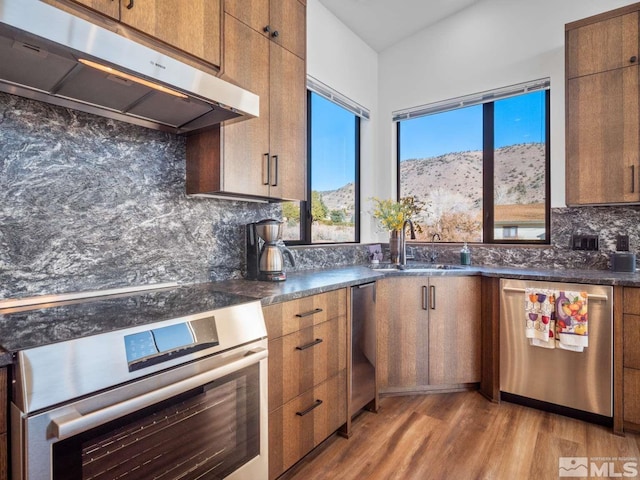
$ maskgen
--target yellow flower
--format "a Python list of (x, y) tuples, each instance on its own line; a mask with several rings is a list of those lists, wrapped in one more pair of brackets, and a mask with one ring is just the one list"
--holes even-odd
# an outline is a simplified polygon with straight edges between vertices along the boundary
[(405, 220), (412, 220), (414, 226), (418, 232), (422, 231), (420, 225), (416, 223), (416, 215), (422, 211), (425, 204), (410, 196), (401, 198), (398, 202), (391, 200), (381, 200), (377, 198), (372, 199), (375, 203), (375, 207), (373, 211), (373, 215), (380, 223), (383, 228), (387, 230), (401, 230)]

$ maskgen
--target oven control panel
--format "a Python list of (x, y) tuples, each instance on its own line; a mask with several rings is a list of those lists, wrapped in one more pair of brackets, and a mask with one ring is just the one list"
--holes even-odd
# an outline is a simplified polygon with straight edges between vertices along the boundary
[(138, 370), (155, 364), (200, 350), (220, 345), (214, 316), (143, 331), (124, 336), (125, 348), (129, 371)]

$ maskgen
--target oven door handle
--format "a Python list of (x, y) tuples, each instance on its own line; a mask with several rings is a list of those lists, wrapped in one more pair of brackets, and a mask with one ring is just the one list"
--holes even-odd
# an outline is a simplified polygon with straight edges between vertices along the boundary
[(83, 414), (74, 409), (60, 417), (51, 420), (52, 434), (59, 440), (69, 438), (122, 417), (170, 398), (184, 392), (203, 385), (266, 359), (269, 353), (266, 349), (260, 348), (248, 352), (240, 359), (221, 366), (215, 369), (194, 376), (181, 381), (115, 404), (102, 409)]

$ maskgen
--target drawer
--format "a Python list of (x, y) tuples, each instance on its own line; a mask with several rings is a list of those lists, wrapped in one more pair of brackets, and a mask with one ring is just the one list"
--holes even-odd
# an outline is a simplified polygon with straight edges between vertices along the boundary
[(624, 368), (624, 373), (623, 400), (624, 404), (623, 411), (623, 418), (624, 422), (628, 422), (640, 425), (640, 370)]
[(640, 315), (635, 315), (625, 314), (623, 317), (623, 366), (640, 369)]
[(269, 411), (274, 410), (295, 397), (346, 368), (346, 317), (342, 316), (334, 319), (270, 341), (269, 346)]
[(274, 479), (294, 464), (315, 447), (344, 424), (347, 419), (346, 371), (343, 371), (313, 389), (295, 398), (269, 415), (269, 478)]
[(342, 315), (346, 315), (346, 289), (341, 289), (268, 306), (263, 309), (269, 339), (273, 339), (323, 322)]
[(640, 288), (626, 287), (624, 289), (623, 313), (627, 313), (631, 314), (640, 315)]

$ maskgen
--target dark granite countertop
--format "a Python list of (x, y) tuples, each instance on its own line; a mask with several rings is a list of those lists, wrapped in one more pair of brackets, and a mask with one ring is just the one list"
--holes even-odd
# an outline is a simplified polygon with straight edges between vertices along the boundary
[[(285, 282), (270, 282), (243, 280), (234, 280), (214, 283), (216, 289), (260, 299), (263, 305), (282, 302), (339, 288), (365, 283), (389, 276), (450, 276), (473, 275), (515, 279), (593, 284), (612, 285), (640, 286), (640, 273), (621, 273), (604, 270), (556, 269), (540, 269), (474, 266), (424, 271), (408, 270), (374, 270), (366, 266), (351, 266), (347, 267), (302, 271), (289, 273)], [(419, 266), (413, 263), (413, 267)]]
[(290, 272), (285, 282), (252, 281), (239, 279), (191, 285), (77, 301), (60, 303), (48, 308), (14, 308), (0, 311), (0, 366), (12, 363), (12, 353), (23, 349), (124, 328), (171, 319), (259, 299), (264, 306), (337, 289), (370, 282), (389, 276), (417, 275), (422, 276), (450, 276), (473, 275), (516, 279), (610, 285), (640, 286), (640, 273), (620, 273), (602, 270), (537, 269), (475, 266), (427, 271), (374, 270), (365, 265), (336, 268)]

